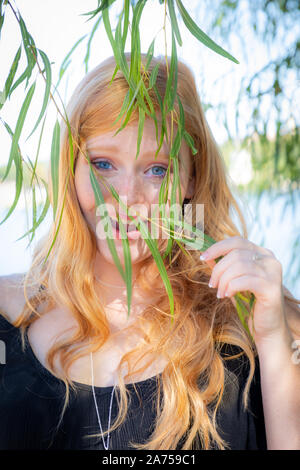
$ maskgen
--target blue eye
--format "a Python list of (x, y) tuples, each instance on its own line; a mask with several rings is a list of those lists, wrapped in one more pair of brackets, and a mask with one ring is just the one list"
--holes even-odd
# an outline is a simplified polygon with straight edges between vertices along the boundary
[(94, 166), (95, 165), (97, 169), (110, 169), (106, 167), (107, 168), (103, 167), (99, 167), (96, 165), (102, 165), (100, 164), (108, 165), (112, 165), (107, 161), (97, 161), (99, 162), (94, 162)]
[[(151, 170), (155, 169), (164, 170), (164, 172), (168, 171), (167, 170), (165, 167), (159, 166), (154, 166), (151, 168), (149, 169)], [(152, 175), (154, 176), (160, 177), (164, 177), (165, 175), (165, 173), (163, 174), (159, 173), (158, 174), (156, 170), (154, 174)]]
[[(165, 176), (167, 170), (165, 167), (157, 165), (150, 168), (148, 171), (153, 170), (155, 171), (153, 172), (151, 176), (157, 177), (161, 178)], [(113, 169), (108, 167), (109, 165), (111, 166), (112, 165), (109, 161), (105, 160), (100, 160), (102, 161), (94, 161), (93, 163), (99, 171), (100, 170), (110, 170)], [(163, 169), (163, 174), (162, 172)]]

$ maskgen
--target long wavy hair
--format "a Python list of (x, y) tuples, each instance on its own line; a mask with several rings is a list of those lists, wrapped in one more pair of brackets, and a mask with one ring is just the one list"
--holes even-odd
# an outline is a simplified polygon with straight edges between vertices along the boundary
[[(167, 257), (164, 261), (174, 294), (175, 316), (172, 324), (168, 297), (152, 255), (145, 261), (137, 281), (152, 298), (152, 303), (146, 307), (135, 324), (128, 328), (128, 334), (137, 330), (145, 340), (123, 356), (119, 366), (119, 413), (110, 430), (116, 429), (125, 419), (128, 410), (129, 396), (121, 372), (124, 365), (128, 367), (127, 379), (134, 381), (134, 376), (148, 368), (155, 356), (165, 358), (168, 364), (157, 381), (157, 413), (154, 430), (147, 442), (142, 444), (132, 442), (131, 447), (137, 449), (173, 450), (183, 441), (182, 450), (193, 449), (197, 440), (204, 449), (216, 448), (223, 449), (229, 446), (219, 433), (216, 416), (223, 396), (225, 379), (225, 362), (221, 352), (222, 344), (236, 345), (249, 362), (249, 372), (243, 395), (243, 404), (247, 407), (250, 384), (254, 374), (256, 351), (239, 320), (236, 310), (230, 299), (218, 299), (208, 286), (211, 270), (207, 265), (199, 260), (199, 251), (189, 250), (189, 257), (174, 243), (171, 262)], [(68, 375), (69, 368), (74, 361), (89, 352), (99, 350), (111, 336), (104, 308), (95, 289), (94, 268), (97, 247), (95, 235), (86, 222), (80, 207), (71, 170), (68, 128), (62, 120), (61, 147), (59, 163), (59, 190), (56, 217), (46, 235), (39, 240), (34, 252), (32, 263), (24, 279), (25, 306), (14, 325), (20, 327), (23, 349), (25, 345), (25, 334), (27, 327), (47, 312), (58, 306), (67, 308), (79, 325), (73, 336), (56, 341), (47, 354), (47, 362), (50, 371), (65, 383), (66, 389), (64, 402), (56, 430), (59, 426), (70, 398), (70, 386), (76, 393), (76, 387)], [(182, 61), (178, 61), (178, 93), (184, 109), (186, 130), (192, 136), (197, 153), (190, 152), (195, 180), (195, 191), (190, 204), (205, 204), (205, 233), (217, 241), (237, 235), (247, 238), (246, 224), (240, 209), (230, 189), (225, 165), (205, 118), (192, 71)], [(112, 130), (111, 124), (119, 114), (128, 86), (122, 72), (118, 70), (112, 82), (110, 83), (116, 65), (114, 57), (110, 57), (85, 76), (74, 92), (67, 109), (67, 113), (72, 132), (74, 147), (74, 166), (88, 138)], [(167, 76), (166, 58), (154, 56), (144, 78), (145, 84), (149, 86), (149, 76), (154, 67), (159, 64), (156, 85), (161, 97), (165, 95)], [(58, 234), (49, 256), (45, 262), (59, 222), (60, 209), (65, 205)], [(152, 88), (149, 92), (156, 111), (161, 109), (156, 95)], [(236, 211), (242, 229), (241, 233), (232, 219), (231, 209)], [(51, 174), (49, 170), (49, 185), (50, 201), (53, 206)], [(128, 123), (138, 121), (138, 112), (136, 108)], [(59, 356), (63, 373), (56, 368), (54, 360)], [(34, 289), (34, 295), (27, 296), (28, 286)], [(142, 64), (146, 65), (146, 54), (141, 54)], [(199, 388), (199, 377), (205, 377), (204, 383)], [(148, 359), (145, 365), (138, 368), (139, 362)], [(175, 99), (175, 110), (179, 116), (178, 104)], [(130, 63), (130, 54), (126, 53), (126, 60)], [(42, 305), (46, 306), (42, 311), (37, 309)], [(160, 406), (161, 393), (164, 398)]]

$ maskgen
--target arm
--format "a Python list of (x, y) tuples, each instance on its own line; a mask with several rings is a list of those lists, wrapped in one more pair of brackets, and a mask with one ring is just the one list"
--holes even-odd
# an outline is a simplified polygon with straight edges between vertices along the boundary
[(253, 321), (249, 318), (248, 325), (255, 342), (259, 359), (262, 397), (268, 449), (287, 449), (300, 450), (300, 356), (295, 349), (295, 339), (300, 337), (300, 320), (299, 309), (296, 303), (286, 297), (290, 293), (282, 284), (282, 266), (271, 251), (265, 248), (257, 246), (248, 240), (240, 237), (231, 237), (214, 244), (204, 252), (206, 256), (205, 261), (214, 260), (222, 256), (224, 257), (214, 265), (209, 283), (218, 290), (218, 298), (227, 296), (231, 298), (238, 292), (249, 291), (254, 293), (256, 299), (253, 308)]
[(263, 340), (256, 341), (256, 345), (259, 358), (262, 396), (265, 422), (268, 450), (300, 450), (300, 356), (296, 360), (295, 351), (292, 347), (294, 340), (290, 332), (288, 327), (287, 327), (273, 336)]

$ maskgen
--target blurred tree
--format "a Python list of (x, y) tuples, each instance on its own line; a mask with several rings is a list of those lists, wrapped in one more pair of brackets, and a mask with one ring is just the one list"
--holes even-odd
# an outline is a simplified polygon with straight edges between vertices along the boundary
[[(213, 9), (210, 2), (206, 1), (205, 9), (202, 2), (196, 12), (199, 17), (205, 15), (206, 31), (226, 47), (230, 47), (238, 56), (240, 63), (248, 64), (247, 73), (242, 76), (237, 96), (235, 122), (228, 117), (228, 106), (232, 106), (226, 98), (218, 107), (222, 109), (223, 123), (230, 140), (236, 140), (239, 147), (245, 147), (250, 151), (254, 173), (253, 179), (244, 189), (259, 192), (272, 189), (293, 191), (300, 188), (300, 138), (299, 134), (300, 120), (300, 92), (299, 88), (300, 60), (300, 0), (215, 0)], [(263, 52), (266, 56), (265, 64), (260, 68), (256, 63), (256, 68), (252, 67), (253, 56)], [(246, 119), (246, 129), (241, 129), (245, 124)], [(231, 72), (237, 74), (236, 68)], [(210, 100), (209, 95), (205, 99)], [(210, 107), (209, 101), (206, 106)]]
[[(263, 193), (270, 192), (275, 199), (285, 192), (285, 203), (282, 208), (281, 217), (284, 221), (284, 212), (289, 205), (295, 214), (295, 207), (299, 199), (300, 179), (300, 90), (299, 86), (300, 64), (300, 0), (215, 0), (213, 9), (210, 1), (206, 0), (198, 4), (194, 15), (198, 24), (205, 24), (206, 32), (235, 54), (240, 62), (240, 67), (244, 65), (238, 90), (231, 86), (231, 92), (235, 97), (235, 118), (229, 111), (232, 105), (227, 96), (212, 105), (213, 95), (206, 94), (203, 98), (207, 109), (214, 108), (215, 113), (220, 116), (229, 140), (223, 145), (226, 163), (230, 163), (230, 157), (238, 159), (239, 150), (246, 149), (250, 153), (253, 170), (253, 178), (246, 184), (239, 184), (238, 189), (246, 194), (257, 193), (257, 208)], [(286, 247), (291, 254), (287, 273), (294, 271), (293, 283), (299, 277), (300, 271), (299, 257), (295, 256), (300, 246), (300, 231), (294, 226), (296, 235), (292, 246)], [(231, 67), (228, 74), (217, 79), (215, 83), (228, 79), (235, 83), (238, 73), (237, 69)]]

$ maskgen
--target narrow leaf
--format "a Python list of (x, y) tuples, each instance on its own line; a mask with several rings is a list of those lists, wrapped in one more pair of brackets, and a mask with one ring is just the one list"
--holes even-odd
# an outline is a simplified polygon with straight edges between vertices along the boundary
[(42, 107), (39, 116), (35, 125), (29, 136), (26, 138), (27, 141), (34, 132), (38, 126), (45, 113), (49, 99), (52, 80), (52, 76), (51, 65), (49, 60), (47, 56), (43, 51), (38, 49), (40, 55), (43, 61), (45, 69), (46, 77), (46, 82), (44, 96)]
[(20, 137), (23, 127), (26, 116), (32, 99), (35, 89), (36, 83), (34, 82), (30, 88), (26, 96), (21, 109), (13, 135), (10, 153), (9, 159), (5, 174), (2, 180), (3, 182), (8, 175), (13, 159), (17, 165), (18, 158), (19, 152), (18, 145)]
[(174, 31), (177, 41), (180, 46), (182, 46), (182, 41), (179, 29), (176, 15), (174, 5), (174, 0), (167, 0), (168, 6), (171, 22), (172, 27)]
[(215, 52), (229, 59), (238, 64), (239, 62), (230, 54), (218, 45), (202, 31), (189, 15), (182, 3), (181, 0), (176, 0), (177, 5), (180, 12), (183, 20), (186, 26), (195, 37), (206, 46), (211, 49)]
[(59, 165), (60, 143), (60, 125), (57, 119), (53, 131), (51, 150), (51, 178), (52, 182), (53, 200), (53, 220), (55, 220), (56, 213), (57, 209), (58, 199), (59, 177)]

